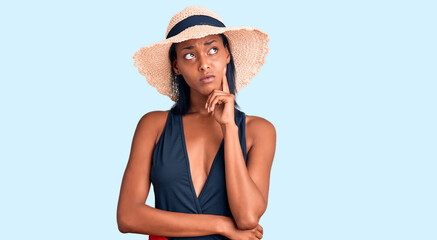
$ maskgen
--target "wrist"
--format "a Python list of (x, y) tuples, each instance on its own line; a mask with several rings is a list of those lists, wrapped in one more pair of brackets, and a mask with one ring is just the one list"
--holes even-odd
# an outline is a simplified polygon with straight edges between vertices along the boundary
[(234, 121), (233, 123), (225, 124), (221, 125), (222, 130), (224, 135), (228, 132), (230, 132), (237, 131), (238, 133), (238, 127), (235, 123)]
[(234, 223), (232, 218), (224, 216), (221, 216), (218, 222), (216, 231), (221, 235), (226, 237), (229, 238), (231, 237), (231, 230), (233, 229)]

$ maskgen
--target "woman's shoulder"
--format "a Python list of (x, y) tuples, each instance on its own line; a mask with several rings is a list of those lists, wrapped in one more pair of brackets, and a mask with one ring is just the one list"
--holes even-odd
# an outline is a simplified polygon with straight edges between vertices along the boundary
[(170, 110), (162, 111), (164, 110), (154, 110), (156, 111), (151, 111), (144, 114), (143, 117), (143, 118), (147, 118), (158, 119), (164, 117), (166, 117), (168, 114)]
[(146, 125), (149, 130), (149, 133), (151, 130), (156, 134), (155, 145), (157, 141), (159, 136), (161, 135), (162, 131), (165, 126), (166, 120), (168, 116), (170, 110), (162, 111), (164, 110), (154, 110), (156, 111), (151, 111), (145, 114), (141, 117), (139, 125)]
[(246, 118), (246, 132), (250, 137), (254, 138), (258, 137), (262, 137), (266, 135), (276, 135), (276, 130), (273, 124), (268, 120), (262, 117), (253, 115), (249, 115), (245, 114)]
[(165, 111), (159, 110), (155, 110), (157, 111), (151, 111), (146, 113), (141, 117), (140, 122), (148, 122), (146, 123), (152, 126), (156, 125), (160, 125), (161, 121), (166, 119), (170, 110)]
[(249, 127), (249, 126), (252, 127), (257, 128), (255, 127), (268, 128), (273, 128), (274, 130), (274, 125), (268, 120), (262, 117), (253, 115), (249, 115), (245, 114), (246, 120), (246, 126)]
[(261, 143), (261, 146), (263, 141), (275, 141), (276, 137), (276, 131), (274, 126), (271, 122), (264, 118), (259, 116), (250, 115), (246, 115), (246, 129), (245, 133), (246, 139), (246, 146), (248, 153), (256, 143)]

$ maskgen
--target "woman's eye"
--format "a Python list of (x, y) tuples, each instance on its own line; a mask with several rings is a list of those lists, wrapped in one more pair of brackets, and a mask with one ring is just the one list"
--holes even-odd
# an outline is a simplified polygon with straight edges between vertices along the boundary
[[(192, 59), (194, 56), (194, 54), (192, 53), (188, 53), (184, 55), (184, 58), (188, 60)], [(218, 49), (219, 48), (213, 47), (215, 48), (211, 48), (209, 52), (212, 54), (213, 54), (217, 53)]]
[[(194, 55), (193, 53), (189, 53), (185, 55), (185, 59), (192, 59), (192, 58)], [(188, 56), (193, 56), (191, 57)]]
[(213, 48), (209, 51), (211, 52), (212, 49), (213, 50), (215, 51), (212, 51), (213, 55), (214, 54), (219, 50), (217, 48)]

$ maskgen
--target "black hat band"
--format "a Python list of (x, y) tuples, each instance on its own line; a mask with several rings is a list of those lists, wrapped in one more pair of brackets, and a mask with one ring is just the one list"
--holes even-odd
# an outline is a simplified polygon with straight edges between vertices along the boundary
[(198, 25), (207, 25), (219, 27), (226, 27), (222, 22), (216, 19), (209, 16), (203, 15), (195, 15), (188, 17), (176, 24), (169, 32), (166, 38), (169, 38), (174, 36), (178, 34), (184, 30), (190, 27)]

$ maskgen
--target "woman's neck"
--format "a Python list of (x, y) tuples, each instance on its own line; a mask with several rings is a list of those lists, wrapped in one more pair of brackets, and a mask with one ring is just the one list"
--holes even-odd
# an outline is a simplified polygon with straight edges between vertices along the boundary
[(200, 95), (202, 94), (190, 92), (190, 107), (188, 111), (188, 113), (197, 113), (205, 116), (210, 115), (205, 107), (206, 102), (208, 98), (208, 96)]

